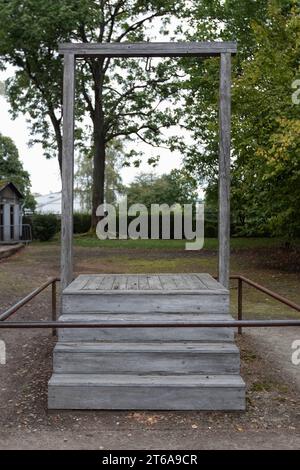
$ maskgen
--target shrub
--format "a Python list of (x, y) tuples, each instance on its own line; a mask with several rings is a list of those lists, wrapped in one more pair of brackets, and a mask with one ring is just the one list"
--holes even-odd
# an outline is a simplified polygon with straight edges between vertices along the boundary
[(74, 225), (74, 233), (77, 234), (85, 233), (89, 231), (91, 224), (91, 215), (87, 213), (74, 213), (74, 219), (73, 217)]
[(47, 241), (54, 237), (55, 234), (59, 231), (60, 227), (60, 222), (58, 218), (55, 214), (34, 214), (31, 219), (33, 239), (43, 241)]

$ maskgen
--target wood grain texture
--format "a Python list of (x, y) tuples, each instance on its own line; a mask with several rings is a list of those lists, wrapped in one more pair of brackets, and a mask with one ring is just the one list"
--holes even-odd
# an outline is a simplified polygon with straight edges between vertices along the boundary
[(114, 294), (135, 292), (144, 293), (163, 293), (170, 292), (191, 293), (191, 292), (224, 294), (229, 292), (209, 274), (201, 273), (176, 274), (170, 273), (162, 274), (105, 274), (79, 275), (64, 291), (65, 294), (87, 293), (98, 292), (111, 292)]
[(139, 43), (99, 43), (89, 44), (81, 43), (77, 44), (73, 43), (63, 43), (59, 45), (59, 54), (73, 53), (78, 57), (90, 56), (119, 57), (181, 57), (185, 56), (208, 57), (219, 55), (225, 53), (235, 54), (237, 51), (237, 46), (236, 42), (164, 42), (151, 43), (147, 42)]
[(168, 376), (107, 375), (77, 374), (54, 374), (49, 382), (48, 405), (49, 409), (104, 409), (145, 410), (149, 409), (156, 410), (245, 410), (245, 384), (239, 375), (211, 376), (206, 375)]
[(228, 288), (229, 284), (230, 266), (230, 144), (231, 122), (231, 53), (221, 53), (220, 79), (219, 132), (220, 132), (219, 153), (219, 220), (218, 224), (219, 250), (218, 257), (219, 281), (224, 287)]
[(157, 312), (174, 313), (229, 313), (229, 295), (217, 293), (198, 294), (166, 293), (146, 293), (143, 291), (137, 291), (119, 292), (117, 296), (110, 292), (99, 292), (92, 291), (88, 294), (85, 290), (85, 293), (69, 294), (64, 294), (62, 298), (62, 313), (101, 313), (105, 312), (116, 313), (153, 313)]
[(58, 343), (54, 350), (53, 363), (54, 373), (95, 374), (112, 374), (116, 371), (121, 374), (148, 374), (152, 375), (163, 374), (210, 374), (214, 375), (221, 374), (238, 374), (240, 367), (239, 353), (238, 349), (234, 344), (224, 343), (213, 344), (207, 343), (175, 342), (165, 342), (112, 343), (108, 342), (96, 343), (78, 343)]
[[(74, 321), (78, 320), (88, 322), (112, 322), (117, 321), (125, 324), (123, 328), (78, 328), (74, 329), (68, 328), (58, 329), (58, 335), (59, 341), (68, 342), (84, 341), (89, 342), (107, 341), (114, 342), (133, 342), (164, 341), (162, 342), (187, 341), (226, 342), (233, 342), (234, 338), (234, 328), (197, 328), (193, 327), (193, 322), (202, 321), (212, 321), (216, 320), (227, 321), (233, 320), (232, 315), (222, 314), (192, 314), (186, 313), (182, 314), (162, 313), (140, 314), (142, 313), (119, 314), (115, 312), (111, 314), (104, 313), (102, 314), (93, 314), (83, 313), (60, 315), (59, 321)], [(160, 328), (159, 323), (167, 321), (177, 323), (184, 321), (190, 322), (190, 327), (186, 328), (179, 327), (173, 328)], [(141, 328), (126, 328), (126, 323), (135, 322), (141, 324)], [(146, 325), (150, 318), (157, 325), (154, 329)]]
[(62, 167), (62, 206), (61, 229), (61, 281), (62, 289), (69, 285), (73, 278), (73, 185), (74, 163), (74, 110), (75, 88), (75, 58), (73, 54), (69, 53), (64, 55), (64, 71), (63, 94), (63, 144)]

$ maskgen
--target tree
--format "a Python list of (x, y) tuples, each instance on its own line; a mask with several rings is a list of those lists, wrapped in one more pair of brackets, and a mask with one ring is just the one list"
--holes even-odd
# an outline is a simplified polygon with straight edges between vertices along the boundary
[[(106, 173), (104, 193), (104, 201), (110, 204), (114, 204), (117, 200), (118, 195), (122, 193), (124, 189), (120, 173), (123, 161), (123, 147), (119, 141), (114, 141), (107, 150), (106, 161), (105, 163), (106, 167), (105, 173)], [(84, 153), (80, 153), (77, 159), (77, 170), (75, 174), (75, 194), (79, 195), (82, 205), (87, 212), (91, 213), (92, 209), (92, 195), (93, 173), (93, 159), (92, 155), (89, 156)]]
[(35, 205), (34, 199), (30, 192), (30, 178), (28, 173), (23, 167), (22, 163), (19, 158), (18, 150), (11, 138), (3, 136), (4, 135), (0, 134), (0, 179), (6, 180), (11, 182), (15, 184), (20, 191), (25, 197), (24, 203), (24, 207), (27, 208), (34, 209)]
[(134, 181), (127, 189), (126, 193), (128, 201), (128, 206), (135, 204), (143, 204), (149, 209), (152, 204), (167, 204), (170, 206), (177, 203), (181, 205), (190, 203), (195, 204), (198, 198), (197, 191), (197, 185), (194, 179), (180, 170), (173, 170), (168, 174), (157, 176), (152, 173), (143, 173), (137, 176)]
[[(106, 149), (110, 142), (122, 136), (131, 141), (137, 139), (155, 146), (168, 145), (167, 141), (160, 132), (161, 127), (170, 127), (177, 123), (179, 113), (166, 106), (162, 107), (162, 102), (171, 98), (175, 104), (179, 97), (176, 84), (178, 80), (175, 67), (172, 61), (160, 62), (154, 70), (149, 63), (145, 68), (144, 63), (135, 59), (118, 60), (93, 58), (89, 58), (83, 64), (81, 70), (80, 92), (86, 104), (86, 108), (93, 123), (93, 185), (92, 208), (92, 229), (96, 226), (97, 221), (96, 212), (97, 206), (104, 202), (104, 188)], [(112, 3), (104, 1), (100, 2), (100, 29), (94, 25), (94, 12), (82, 23), (79, 32), (79, 39), (84, 42), (120, 42), (126, 40), (132, 42), (145, 40), (146, 35), (145, 25), (155, 18), (165, 18), (165, 24), (170, 20), (170, 15), (180, 8), (181, 2), (172, 0), (132, 1), (120, 0)], [(129, 152), (128, 156), (138, 158), (139, 154), (134, 150)], [(87, 87), (90, 81), (91, 87)]]
[[(240, 228), (240, 233), (245, 235), (260, 234), (282, 234), (295, 237), (299, 231), (299, 131), (298, 108), (291, 102), (292, 82), (299, 77), (299, 7), (295, 1), (272, 1), (246, 2), (239, 0), (229, 0), (212, 2), (203, 1), (198, 7), (197, 38), (209, 37), (213, 39), (238, 39), (238, 54), (233, 64), (232, 113), (232, 198), (232, 210)], [(208, 182), (207, 201), (212, 206), (217, 199), (218, 149), (218, 83), (219, 65), (218, 60), (212, 59), (203, 64), (195, 63), (183, 63), (186, 71), (191, 74), (190, 93), (187, 102), (187, 128), (194, 129), (195, 147), (185, 156), (185, 167), (200, 180)]]
[(6, 92), (13, 116), (16, 117), (18, 113), (28, 113), (31, 125), (31, 143), (41, 143), (46, 157), (50, 158), (57, 153), (60, 168), (62, 157), (62, 134), (61, 130), (62, 114), (61, 106), (62, 98), (62, 65), (57, 53), (58, 42), (70, 40), (72, 36), (72, 29), (77, 22), (76, 17), (76, 2), (64, 1), (53, 2), (10, 0), (0, 0), (0, 53), (1, 67), (5, 68), (9, 64), (16, 68), (15, 76), (7, 82)]
[[(218, 117), (219, 105), (219, 58), (214, 58), (203, 61), (185, 59), (180, 62), (189, 77), (183, 87), (188, 91), (185, 103), (186, 115), (186, 128), (192, 133), (194, 140), (194, 145), (182, 149), (185, 154), (185, 165), (187, 170), (192, 172), (201, 183), (216, 179), (218, 172), (218, 155), (219, 133)], [(250, 60), (257, 46), (257, 42), (252, 26), (254, 21), (266, 21), (268, 0), (247, 1), (243, 0), (204, 0), (200, 2), (196, 1), (192, 2), (192, 7), (182, 13), (186, 18), (192, 16), (194, 28), (191, 33), (187, 36), (189, 40), (200, 41), (210, 41), (231, 40), (238, 41), (238, 53), (232, 64), (233, 72), (233, 79), (241, 73), (243, 60)]]
[(299, 76), (300, 45), (298, 40), (300, 33), (300, 7), (294, 2), (289, 2), (289, 9), (286, 2), (279, 6), (277, 2), (270, 2), (268, 23), (264, 24), (257, 23), (253, 25), (258, 47), (251, 62), (244, 63), (242, 75), (235, 80), (233, 95), (234, 104), (233, 139), (236, 158), (233, 167), (233, 175), (235, 182), (233, 189), (233, 199), (241, 201), (245, 216), (244, 232), (250, 233), (258, 227), (274, 235), (281, 235), (292, 239), (300, 234), (300, 131), (299, 107), (292, 100), (292, 84)]
[[(171, 16), (180, 11), (183, 2), (179, 0), (103, 0), (99, 1), (85, 0), (60, 0), (49, 4), (42, 1), (0, 0), (0, 55), (2, 59), (2, 65), (9, 63), (17, 67), (16, 77), (8, 84), (8, 96), (14, 113), (28, 112), (30, 116), (33, 141), (41, 141), (46, 156), (51, 156), (57, 149), (59, 162), (61, 166), (62, 150), (61, 123), (62, 119), (61, 105), (62, 73), (61, 59), (57, 55), (58, 42), (66, 41), (99, 42), (141, 41), (147, 39), (146, 26), (155, 18), (160, 18), (165, 34)], [(174, 104), (178, 98), (176, 85), (178, 78), (172, 61), (162, 62), (154, 70), (149, 63), (146, 71), (144, 64), (137, 60), (120, 60), (90, 58), (80, 63), (77, 69), (77, 98), (76, 116), (79, 123), (87, 110), (92, 122), (93, 144), (93, 193), (92, 228), (97, 224), (96, 207), (103, 202), (106, 148), (110, 142), (121, 136), (131, 140), (135, 138), (156, 146), (166, 141), (160, 132), (161, 127), (169, 127), (177, 122), (178, 114), (169, 106), (162, 107), (162, 101), (172, 99)], [(130, 151), (129, 156), (138, 158), (136, 151)], [(82, 135), (82, 126), (77, 131), (77, 139)]]

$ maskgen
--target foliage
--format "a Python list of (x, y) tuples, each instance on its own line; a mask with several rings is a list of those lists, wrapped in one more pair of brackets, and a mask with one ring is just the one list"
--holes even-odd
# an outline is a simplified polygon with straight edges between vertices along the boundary
[(268, 25), (257, 24), (253, 25), (257, 42), (259, 46), (251, 63), (245, 63), (243, 74), (236, 79), (233, 97), (235, 110), (233, 125), (233, 141), (236, 157), (233, 168), (235, 183), (233, 189), (233, 198), (241, 204), (246, 216), (244, 233), (251, 234), (253, 228), (259, 226), (262, 231), (268, 230), (275, 235), (283, 235), (291, 239), (300, 234), (300, 131), (299, 107), (292, 102), (292, 84), (299, 74), (300, 45), (299, 41), (300, 29), (300, 8), (296, 6), (282, 12), (278, 7), (270, 5)]
[(88, 213), (74, 213), (73, 220), (73, 224), (74, 224), (73, 228), (74, 234), (79, 234), (86, 233), (89, 231), (91, 223), (91, 215)]
[[(32, 141), (42, 143), (45, 155), (50, 158), (57, 151), (60, 166), (62, 158), (62, 61), (57, 52), (58, 42), (133, 42), (147, 40), (153, 33), (152, 22), (156, 20), (156, 24), (167, 36), (170, 20), (182, 10), (183, 0), (105, 0), (98, 2), (91, 0), (60, 0), (55, 2), (12, 0), (0, 0), (0, 57), (3, 68), (9, 64), (17, 67), (16, 76), (8, 83), (7, 92), (14, 116), (20, 112), (30, 114)], [(169, 128), (177, 122), (179, 111), (169, 105), (178, 101), (176, 67), (172, 60), (162, 61), (155, 68), (141, 60), (133, 59), (119, 60), (91, 58), (79, 63), (77, 69), (77, 98), (76, 102), (77, 130), (77, 143), (85, 148), (93, 147), (93, 224), (95, 224), (95, 209), (104, 200), (104, 182), (106, 146), (118, 137), (123, 136), (131, 142), (136, 139), (156, 146), (167, 140), (172, 147), (172, 142), (165, 138), (160, 131), (162, 127)], [(92, 124), (92, 142), (85, 136), (83, 118), (87, 112)], [(138, 165), (139, 159), (138, 151), (128, 148), (128, 158), (133, 158)], [(167, 105), (161, 106), (166, 101)]]
[[(114, 141), (109, 146), (106, 153), (105, 172), (106, 173), (104, 189), (104, 200), (106, 203), (113, 204), (116, 202), (118, 195), (122, 193), (124, 189), (120, 172), (121, 170), (124, 159), (123, 155), (124, 153), (123, 147), (119, 141)], [(75, 193), (79, 196), (82, 206), (87, 212), (91, 213), (92, 209), (92, 197), (93, 175), (93, 162), (92, 151), (89, 156), (86, 152), (79, 154), (76, 162), (77, 170), (75, 174)]]
[(24, 169), (19, 157), (19, 153), (17, 148), (11, 138), (4, 136), (0, 133), (0, 180), (3, 179), (14, 183), (19, 190), (24, 196), (24, 208), (29, 209), (34, 209), (35, 205), (34, 199), (30, 192), (30, 178), (28, 172)]
[(70, 39), (72, 29), (77, 22), (76, 17), (76, 2), (66, 1), (53, 2), (10, 0), (0, 0), (0, 51), (1, 67), (6, 68), (9, 64), (16, 68), (15, 76), (7, 82), (6, 93), (14, 118), (20, 112), (29, 116), (31, 127), (31, 143), (41, 143), (46, 157), (50, 157), (57, 153), (61, 165), (62, 140), (61, 135), (61, 127), (62, 115), (61, 111), (62, 71), (62, 60), (57, 54), (57, 47), (59, 42)]
[(165, 174), (161, 176), (157, 176), (152, 173), (143, 173), (136, 177), (133, 183), (126, 189), (126, 193), (128, 200), (128, 206), (135, 204), (143, 204), (148, 208), (150, 208), (151, 204), (167, 204), (170, 206), (177, 203), (181, 205), (183, 204), (194, 203), (197, 201), (197, 185), (194, 179), (187, 174), (179, 170), (172, 170), (169, 174)]
[(59, 220), (55, 214), (33, 214), (31, 218), (31, 222), (32, 228), (33, 239), (45, 242), (51, 240), (54, 236), (60, 229), (60, 225)]
[[(197, 40), (207, 37), (214, 39), (239, 39), (238, 46), (239, 53), (233, 63), (232, 116), (232, 208), (241, 235), (263, 234), (282, 235), (288, 237), (299, 236), (300, 224), (299, 204), (300, 198), (299, 118), (299, 108), (292, 103), (292, 84), (299, 76), (299, 42), (300, 24), (299, 7), (295, 1), (274, 1), (244, 2), (240, 0), (226, 0), (228, 1), (201, 2), (196, 13), (198, 20)], [(192, 77), (189, 86), (190, 96), (187, 101), (187, 128), (193, 129), (196, 142), (194, 149), (186, 154), (184, 167), (200, 180), (208, 182), (207, 203), (216, 203), (217, 197), (218, 149), (218, 60), (213, 59), (202, 63), (182, 64)], [(223, 24), (222, 28), (212, 28), (212, 19), (214, 24), (221, 20)]]

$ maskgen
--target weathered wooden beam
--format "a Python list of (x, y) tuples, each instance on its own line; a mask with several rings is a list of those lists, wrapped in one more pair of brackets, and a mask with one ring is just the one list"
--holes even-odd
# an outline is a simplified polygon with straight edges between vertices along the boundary
[(152, 43), (148, 42), (138, 43), (122, 43), (95, 43), (91, 44), (81, 43), (63, 43), (59, 45), (59, 54), (74, 53), (76, 57), (93, 56), (118, 57), (166, 57), (201, 56), (205, 57), (216, 56), (225, 53), (235, 54), (237, 51), (237, 44), (234, 42), (190, 42)]
[(63, 93), (63, 144), (62, 167), (62, 207), (61, 230), (61, 277), (62, 289), (68, 286), (73, 279), (73, 185), (74, 163), (74, 112), (75, 90), (75, 56), (71, 52), (64, 55), (64, 70)]
[(219, 221), (218, 225), (219, 245), (219, 258), (218, 262), (219, 274), (219, 282), (227, 288), (229, 287), (230, 263), (230, 143), (231, 121), (231, 53), (223, 53), (221, 56), (220, 75), (219, 118), (219, 131), (220, 135), (219, 148)]

